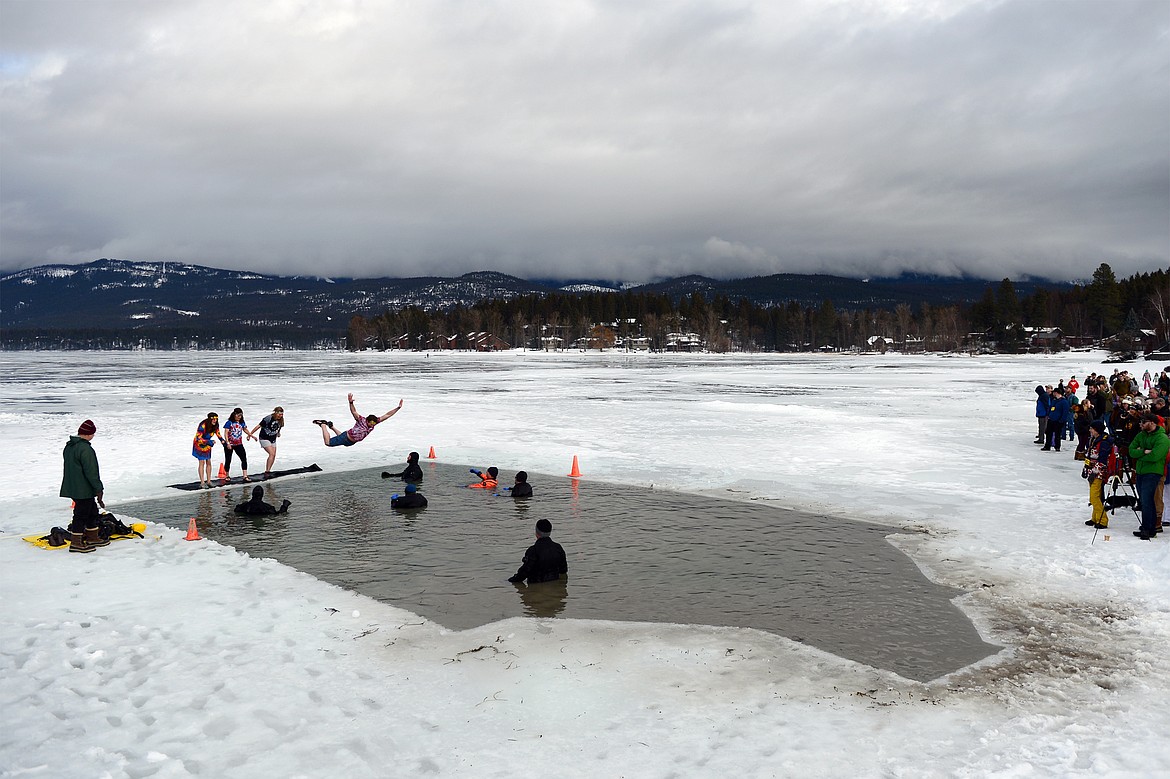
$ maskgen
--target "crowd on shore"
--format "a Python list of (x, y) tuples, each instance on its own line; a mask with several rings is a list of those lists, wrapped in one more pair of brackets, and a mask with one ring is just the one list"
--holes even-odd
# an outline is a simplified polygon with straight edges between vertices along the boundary
[(1081, 474), (1089, 482), (1089, 498), (1092, 514), (1085, 524), (1096, 529), (1108, 528), (1110, 515), (1121, 509), (1132, 510), (1141, 522), (1133, 535), (1143, 540), (1151, 540), (1162, 531), (1167, 469), (1170, 464), (1170, 370), (1169, 366), (1155, 377), (1147, 369), (1140, 379), (1123, 370), (1115, 370), (1109, 377), (1090, 372), (1082, 387), (1075, 375), (1054, 385), (1036, 385), (1037, 443), (1043, 452), (1059, 452), (1064, 441), (1074, 444), (1074, 459), (1085, 462)]

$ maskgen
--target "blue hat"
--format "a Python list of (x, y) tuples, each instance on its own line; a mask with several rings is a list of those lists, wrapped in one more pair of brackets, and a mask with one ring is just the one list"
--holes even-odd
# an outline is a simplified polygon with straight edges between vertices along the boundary
[(408, 483), (405, 487), (405, 491), (407, 494), (416, 493), (417, 489), (416, 485)]

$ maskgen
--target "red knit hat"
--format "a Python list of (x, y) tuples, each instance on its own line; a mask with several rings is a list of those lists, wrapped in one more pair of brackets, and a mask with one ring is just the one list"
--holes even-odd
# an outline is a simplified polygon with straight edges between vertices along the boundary
[(96, 426), (94, 422), (88, 419), (79, 426), (78, 431), (78, 436), (93, 435), (96, 431)]

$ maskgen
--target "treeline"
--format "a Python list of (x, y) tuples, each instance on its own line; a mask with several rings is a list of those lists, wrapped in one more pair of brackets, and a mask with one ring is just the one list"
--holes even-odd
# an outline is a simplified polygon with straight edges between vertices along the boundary
[(1091, 283), (1066, 290), (1042, 289), (1020, 299), (1010, 279), (989, 286), (981, 300), (968, 306), (899, 305), (892, 309), (839, 310), (830, 299), (811, 307), (792, 302), (782, 306), (761, 306), (744, 299), (734, 301), (722, 295), (709, 299), (697, 293), (676, 301), (665, 295), (641, 293), (607, 293), (531, 295), (432, 312), (410, 306), (371, 317), (353, 316), (345, 339), (349, 349), (442, 348), (443, 343), (457, 343), (471, 333), (488, 332), (513, 347), (536, 348), (621, 345), (642, 338), (651, 350), (677, 348), (679, 334), (695, 334), (710, 351), (791, 351), (866, 348), (873, 336), (934, 351), (963, 349), (971, 332), (984, 333), (1011, 352), (1027, 347), (1021, 327), (1060, 327), (1068, 337), (1100, 338), (1119, 332), (1131, 311), (1138, 327), (1155, 330), (1167, 341), (1167, 315), (1170, 311), (1170, 279), (1166, 271), (1140, 274), (1118, 282), (1108, 264), (1101, 264)]
[[(969, 334), (980, 333), (979, 346), (1009, 352), (1032, 348), (1023, 327), (1060, 328), (1068, 341), (1092, 342), (1135, 328), (1155, 331), (1159, 346), (1170, 341), (1170, 271), (1161, 270), (1117, 280), (1108, 264), (1101, 264), (1088, 284), (1057, 289), (1040, 289), (1021, 298), (1010, 280), (989, 284), (980, 300), (968, 305), (900, 305), (890, 308), (849, 308), (827, 300), (815, 305), (764, 305), (720, 295), (709, 299), (697, 293), (679, 299), (648, 292), (553, 293), (492, 300), (440, 310), (406, 307), (371, 316), (353, 315), (347, 329), (263, 326), (241, 321), (199, 329), (189, 326), (111, 329), (4, 330), (0, 345), (9, 350), (132, 349), (163, 350), (220, 349), (256, 349), (529, 348), (603, 347), (629, 345), (656, 350), (702, 347), (714, 351), (792, 351), (868, 348), (873, 336), (900, 348), (948, 351), (974, 347)], [(473, 333), (491, 337), (468, 338)]]
[(337, 349), (345, 347), (343, 332), (308, 332), (295, 328), (279, 329), (218, 326), (207, 329), (159, 327), (130, 330), (117, 330), (93, 328), (79, 328), (48, 331), (19, 329), (5, 330), (1, 344), (5, 350), (50, 351), (95, 350), (115, 351), (132, 350), (172, 351), (211, 350), (260, 350), (279, 349), (302, 350)]

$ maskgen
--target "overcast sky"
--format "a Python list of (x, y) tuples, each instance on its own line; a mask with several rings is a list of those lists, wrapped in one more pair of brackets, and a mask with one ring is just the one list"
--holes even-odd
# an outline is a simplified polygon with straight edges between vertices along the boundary
[(784, 272), (822, 272), (860, 276), (906, 272), (1084, 279), (1104, 260), (1121, 276), (1170, 266), (1170, 1), (1076, 0), (794, 2), (510, 0), (321, 1), (0, 0), (0, 269), (107, 258), (180, 261), (269, 272), (359, 276), (451, 275), (488, 268), (522, 276), (640, 281), (688, 273), (727, 277)]

